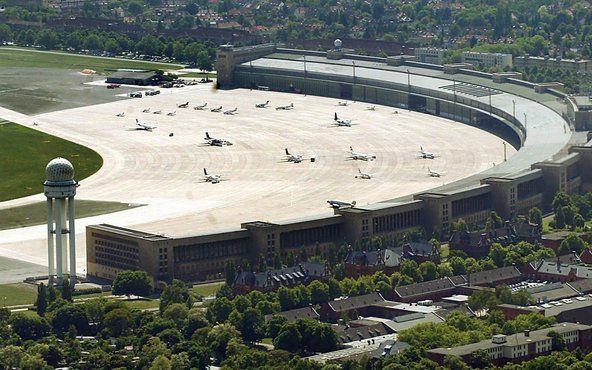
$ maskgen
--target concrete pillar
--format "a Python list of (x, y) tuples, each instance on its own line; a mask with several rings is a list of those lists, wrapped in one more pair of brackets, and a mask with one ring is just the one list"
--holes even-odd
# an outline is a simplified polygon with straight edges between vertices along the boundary
[(68, 198), (68, 209), (69, 231), (69, 256), (70, 268), (69, 270), (70, 274), (71, 284), (74, 285), (76, 281), (76, 254), (75, 231), (75, 211), (74, 196)]
[(61, 233), (62, 227), (62, 216), (61, 218), (62, 210), (62, 203), (60, 199), (56, 199), (55, 206), (55, 211), (54, 215), (55, 221), (55, 231), (56, 253), (56, 272), (58, 284), (61, 284), (63, 277), (63, 253)]
[(67, 222), (66, 215), (67, 211), (66, 198), (62, 198), (58, 200), (61, 204), (61, 215), (60, 213), (61, 220), (61, 226), (60, 233), (62, 252), (62, 272), (66, 274), (68, 273), (68, 250), (67, 227)]
[(48, 248), (48, 273), (50, 281), (55, 273), (54, 245), (54, 227), (53, 204), (53, 198), (47, 198), (47, 226)]

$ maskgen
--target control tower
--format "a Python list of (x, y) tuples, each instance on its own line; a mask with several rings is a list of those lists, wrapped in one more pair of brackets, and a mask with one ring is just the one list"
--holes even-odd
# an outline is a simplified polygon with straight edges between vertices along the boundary
[(56, 284), (61, 285), (65, 274), (70, 277), (71, 285), (75, 284), (76, 276), (76, 260), (74, 198), (78, 184), (74, 179), (74, 168), (68, 160), (63, 158), (55, 158), (49, 162), (46, 168), (46, 180), (44, 184), (44, 193), (47, 199), (47, 223), (48, 245), (48, 268), (50, 284), (56, 277)]

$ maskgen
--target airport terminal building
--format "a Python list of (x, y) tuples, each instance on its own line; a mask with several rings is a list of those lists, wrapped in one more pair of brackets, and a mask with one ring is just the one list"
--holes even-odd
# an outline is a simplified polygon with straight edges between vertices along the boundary
[(141, 269), (147, 271), (156, 282), (174, 278), (186, 281), (201, 281), (223, 276), (225, 263), (229, 260), (239, 264), (245, 259), (256, 261), (263, 256), (269, 261), (278, 253), (283, 256), (291, 252), (297, 257), (303, 248), (310, 255), (333, 246), (357, 243), (364, 245), (373, 237), (383, 237), (388, 241), (411, 229), (424, 228), (428, 234), (437, 233), (444, 239), (450, 235), (452, 224), (462, 218), (470, 225), (482, 225), (493, 210), (506, 219), (525, 214), (533, 207), (548, 209), (556, 191), (575, 193), (592, 189), (592, 145), (572, 145), (573, 130), (576, 126), (572, 113), (579, 108), (562, 92), (551, 88), (537, 89), (537, 85), (521, 81), (517, 75), (493, 75), (453, 66), (440, 66), (415, 62), (403, 59), (402, 65), (394, 66), (387, 63), (387, 59), (346, 54), (339, 50), (325, 52), (284, 49), (267, 44), (242, 48), (223, 46), (218, 51), (217, 69), (219, 88), (257, 88), (353, 100), (411, 110), (447, 118), (484, 129), (504, 138), (520, 150), (508, 160), (481, 173), (425, 192), (372, 204), (338, 208), (329, 214), (281, 222), (246, 221), (233, 230), (173, 237), (148, 233), (105, 224), (87, 226), (87, 276), (112, 280), (120, 270)]

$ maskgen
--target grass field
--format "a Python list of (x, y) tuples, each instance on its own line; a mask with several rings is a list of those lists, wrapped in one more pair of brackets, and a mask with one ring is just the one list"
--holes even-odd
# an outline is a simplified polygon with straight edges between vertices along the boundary
[[(4, 209), (0, 209), (0, 230), (30, 226), (42, 224), (46, 222), (46, 202), (39, 202), (22, 206)], [(125, 210), (137, 207), (140, 205), (115, 202), (94, 201), (82, 200), (75, 201), (75, 208), (76, 218), (88, 217), (103, 214)]]
[(2, 175), (2, 181), (0, 181), (0, 201), (8, 200), (42, 192), (42, 184), (45, 179), (45, 167), (50, 160), (56, 157), (63, 157), (69, 160), (74, 166), (76, 180), (82, 180), (99, 170), (102, 165), (102, 158), (94, 151), (81, 145), (22, 126), (4, 121), (0, 121), (0, 167)]
[(15, 284), (8, 284), (0, 285), (0, 303), (2, 307), (7, 306), (33, 304), (36, 298), (37, 294), (37, 287), (30, 284), (22, 283), (17, 283)]
[(98, 57), (58, 52), (47, 52), (35, 50), (25, 50), (6, 47), (0, 48), (0, 68), (5, 67), (32, 67), (51, 68), (70, 69), (75, 70), (92, 69), (100, 73), (110, 69), (126, 68), (143, 69), (160, 69), (165, 70), (182, 68), (182, 65), (140, 61)]
[(225, 282), (218, 282), (216, 283), (210, 283), (198, 285), (194, 285), (191, 290), (193, 293), (206, 297), (213, 295), (217, 292), (224, 283)]

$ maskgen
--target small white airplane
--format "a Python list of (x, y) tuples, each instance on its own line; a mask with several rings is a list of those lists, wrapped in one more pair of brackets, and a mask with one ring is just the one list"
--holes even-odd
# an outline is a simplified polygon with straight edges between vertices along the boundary
[(224, 111), (223, 114), (228, 115), (235, 115), (233, 114), (237, 113), (238, 108), (234, 108), (234, 109)]
[(167, 113), (167, 116), (175, 116), (176, 115), (176, 111), (174, 111)]
[(218, 106), (220, 107), (210, 109), (211, 112), (215, 112), (217, 113), (222, 111), (222, 106)]
[(419, 157), (423, 159), (434, 159), (438, 156), (433, 153), (425, 151), (422, 146), (420, 146)]
[(204, 178), (205, 182), (209, 182), (213, 184), (219, 183), (221, 180), (221, 175), (219, 174), (208, 174), (208, 173), (205, 167), (204, 170)]
[(348, 102), (346, 101), (343, 102), (339, 101), (338, 104), (338, 106), (347, 106), (348, 104)]
[(346, 127), (351, 127), (352, 125), (352, 120), (350, 119), (342, 119), (338, 118), (337, 113), (335, 113), (334, 118), (334, 124), (335, 126)]
[(370, 106), (365, 109), (367, 110), (374, 111), (376, 110), (376, 106), (372, 105), (374, 106)]
[(366, 179), (372, 179), (373, 175), (371, 174), (362, 172), (359, 168), (358, 170), (359, 175), (355, 175), (355, 178)]
[(302, 162), (303, 158), (302, 155), (298, 155), (290, 154), (287, 148), (285, 148), (285, 155), (286, 153), (285, 160), (288, 162), (298, 163)]
[(202, 105), (199, 105), (194, 107), (195, 110), (205, 110), (207, 105), (207, 102)]
[(350, 157), (348, 158), (355, 160), (371, 161), (377, 158), (376, 157), (376, 156), (371, 154), (359, 152), (354, 151), (351, 145), (350, 148)]
[(124, 117), (125, 116), (125, 112), (121, 112), (115, 115), (118, 117)]
[(228, 146), (232, 145), (232, 143), (226, 140), (219, 138), (214, 138), (210, 137), (209, 133), (207, 132), (206, 131), (204, 140), (210, 145), (213, 146)]
[(187, 108), (189, 106), (189, 102), (185, 102), (187, 103), (179, 104), (176, 106), (179, 108)]
[(151, 131), (156, 128), (158, 127), (156, 126), (147, 124), (147, 123), (140, 122), (137, 118), (136, 121), (136, 130), (140, 130)]
[(160, 109), (158, 110), (156, 110), (151, 113), (155, 114), (161, 114), (162, 112), (162, 110)]
[(351, 203), (343, 201), (337, 200), (328, 200), (327, 202), (330, 206), (334, 208), (349, 207), (355, 207), (356, 203), (356, 201), (352, 201)]
[(278, 110), (292, 110), (294, 108), (294, 104), (292, 102), (291, 104), (283, 106), (279, 106), (274, 109)]
[(39, 126), (38, 122), (34, 121), (33, 124), (33, 126)]
[(428, 175), (431, 177), (441, 177), (442, 175), (442, 174), (432, 170), (428, 167)]
[(269, 104), (269, 100), (264, 103), (259, 103), (254, 106), (257, 108), (266, 108)]
[(150, 113), (150, 108), (146, 108), (142, 110), (142, 113)]

